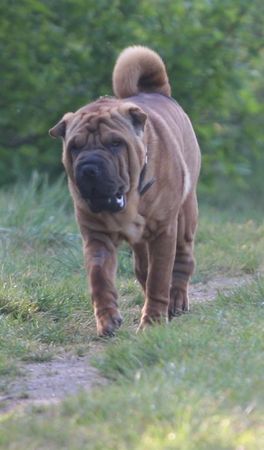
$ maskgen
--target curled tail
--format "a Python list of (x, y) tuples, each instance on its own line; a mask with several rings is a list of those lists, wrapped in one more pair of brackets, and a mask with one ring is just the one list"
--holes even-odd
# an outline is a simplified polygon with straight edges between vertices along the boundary
[(171, 90), (165, 66), (162, 60), (158, 54), (147, 47), (141, 46), (132, 46), (123, 50), (117, 60), (113, 72), (113, 90), (116, 97), (120, 98), (124, 98), (136, 95), (141, 92), (150, 93), (159, 93), (167, 96), (171, 96)]

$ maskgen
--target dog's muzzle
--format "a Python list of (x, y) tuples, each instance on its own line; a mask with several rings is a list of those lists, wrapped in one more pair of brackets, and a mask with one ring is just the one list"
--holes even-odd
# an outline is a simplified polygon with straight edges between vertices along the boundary
[(126, 202), (123, 183), (118, 173), (117, 164), (102, 151), (90, 151), (88, 152), (83, 152), (74, 164), (74, 172), (77, 186), (81, 195), (87, 202), (92, 212), (97, 213), (104, 211), (108, 211), (112, 213), (118, 212), (125, 208)]

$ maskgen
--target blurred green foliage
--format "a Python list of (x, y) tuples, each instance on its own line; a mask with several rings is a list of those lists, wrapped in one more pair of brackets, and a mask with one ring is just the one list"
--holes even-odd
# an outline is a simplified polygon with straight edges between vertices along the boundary
[(264, 114), (264, 5), (263, 0), (179, 0), (111, 0), (44, 0), (2, 0), (0, 6), (1, 97), (0, 138), (0, 183), (5, 184), (26, 176), (34, 169), (55, 175), (61, 172), (59, 144), (49, 138), (47, 131), (61, 116), (64, 112), (74, 110), (101, 95), (111, 94), (111, 73), (117, 54), (126, 46), (133, 44), (147, 45), (159, 52), (167, 66), (174, 96), (191, 117), (202, 149), (203, 159), (203, 168), (201, 180), (201, 193), (215, 196), (217, 191), (232, 189), (262, 199), (264, 191), (262, 171), (264, 166), (263, 138)]

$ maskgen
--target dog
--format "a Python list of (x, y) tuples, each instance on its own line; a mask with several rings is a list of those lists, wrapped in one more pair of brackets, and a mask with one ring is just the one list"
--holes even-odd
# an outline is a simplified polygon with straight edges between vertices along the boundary
[(188, 285), (195, 266), (193, 251), (198, 215), (196, 190), (200, 169), (200, 149), (190, 119), (179, 105), (171, 96), (171, 90), (165, 66), (159, 55), (151, 49), (141, 46), (127, 47), (119, 56), (113, 70), (113, 85), (114, 97), (103, 97), (77, 110), (66, 114), (50, 131), (51, 137), (61, 137), (63, 141), (63, 162), (68, 178), (69, 189), (73, 199), (76, 217), (82, 237), (84, 254), (99, 337), (113, 335), (123, 321), (118, 308), (118, 296), (115, 284), (118, 244), (125, 239), (133, 249), (135, 274), (144, 292), (145, 300), (138, 330), (143, 330), (152, 324), (166, 321), (189, 309)]

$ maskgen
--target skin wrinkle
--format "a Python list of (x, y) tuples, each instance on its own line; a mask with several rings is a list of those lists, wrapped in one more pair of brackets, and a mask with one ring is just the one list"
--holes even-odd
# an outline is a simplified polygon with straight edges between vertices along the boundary
[[(93, 130), (95, 127), (95, 118), (92, 114), (92, 118), (85, 116), (86, 122), (82, 124), (82, 128), (79, 127), (78, 131), (78, 135), (73, 139), (74, 145), (81, 148), (84, 146), (88, 149), (104, 148), (103, 141), (107, 141), (104, 138), (103, 126), (108, 122), (106, 116), (105, 120), (97, 120), (97, 129), (92, 132), (87, 133), (87, 120), (89, 125), (92, 119), (93, 123)], [(128, 192), (128, 181), (129, 183), (128, 177), (123, 177), (123, 182), (125, 186), (125, 191)], [(116, 154), (117, 158), (113, 159), (115, 165), (117, 169), (119, 161), (122, 159)], [(71, 145), (68, 145), (68, 152), (70, 152), (69, 146), (70, 147), (73, 144), (70, 140)]]
[[(128, 157), (133, 153), (133, 160), (129, 159), (128, 164), (127, 164), (129, 169), (128, 173), (130, 180), (130, 187), (135, 188), (138, 184), (138, 179), (140, 171), (139, 170), (137, 160), (134, 156), (135, 156), (135, 152), (132, 152), (128, 147)], [(108, 122), (109, 118), (104, 115), (103, 119), (98, 123), (109, 125)], [(121, 123), (121, 131), (123, 131), (124, 126), (127, 125), (127, 120), (122, 119), (119, 123)], [(165, 156), (160, 153), (158, 165), (162, 167), (162, 160), (161, 158)], [(82, 117), (87, 121), (89, 118), (89, 114), (83, 114)], [(95, 125), (96, 114), (92, 114), (93, 126)], [(145, 155), (145, 149), (141, 153), (142, 164), (143, 163), (143, 159)], [(157, 116), (160, 122), (161, 119), (164, 123), (164, 120), (159, 118), (155, 113), (153, 113), (154, 121)], [(138, 178), (131, 180), (136, 172)], [(116, 109), (113, 116), (118, 117)], [(148, 162), (148, 173), (150, 169), (150, 162)], [(151, 157), (151, 152), (149, 152), (149, 161)], [(161, 179), (165, 179), (164, 175), (161, 175)], [(111, 222), (116, 222), (117, 225), (118, 220), (114, 220)], [(82, 120), (82, 126), (86, 124)], [(80, 126), (78, 130), (80, 132)], [(99, 136), (96, 137), (99, 139)], [(152, 226), (152, 230), (154, 229)], [(110, 122), (111, 125), (111, 119)], [(158, 197), (157, 200), (158, 203)], [(88, 127), (83, 127), (86, 128)], [(156, 208), (151, 208), (154, 209)]]
[[(133, 226), (128, 224), (126, 233), (122, 236), (126, 237), (130, 235), (130, 236), (137, 240), (141, 232), (143, 224), (142, 219), (139, 220), (139, 216), (135, 221)], [(124, 227), (120, 227), (120, 217), (117, 215), (113, 215), (110, 219), (111, 220), (110, 229), (114, 232), (118, 230), (120, 231)], [(91, 228), (96, 230), (97, 226), (98, 219), (101, 224), (100, 227), (103, 232), (105, 219), (109, 221), (109, 217), (106, 218), (106, 213), (102, 213), (97, 216), (94, 221), (94, 227), (91, 222)], [(125, 131), (124, 126), (127, 124), (127, 120), (122, 120), (122, 131)], [(125, 162), (123, 157), (123, 167), (128, 164)], [(138, 182), (138, 176), (136, 179), (136, 186)], [(86, 114), (86, 120), (90, 117)], [(126, 189), (128, 191), (129, 189), (129, 185)], [(128, 172), (128, 180), (130, 174)], [(85, 204), (81, 209), (85, 208)], [(133, 216), (136, 214), (132, 212)], [(107, 123), (105, 120), (102, 122)], [(80, 132), (80, 126), (78, 130)], [(130, 219), (127, 220), (130, 222)], [(94, 114), (93, 119), (94, 121)], [(98, 138), (99, 140), (99, 135)]]

